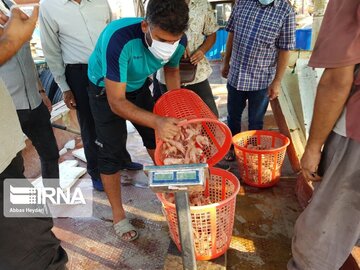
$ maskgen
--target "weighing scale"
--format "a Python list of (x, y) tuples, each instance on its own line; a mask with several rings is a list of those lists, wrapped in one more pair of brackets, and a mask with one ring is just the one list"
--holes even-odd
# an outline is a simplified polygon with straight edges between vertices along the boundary
[(208, 164), (183, 164), (181, 165), (151, 166), (145, 166), (143, 171), (147, 171), (149, 175), (149, 186), (154, 192), (171, 193), (175, 193), (176, 210), (178, 219), (178, 226), (182, 252), (183, 268), (187, 270), (196, 270), (196, 265), (194, 244), (189, 201), (188, 192), (193, 191), (203, 191), (205, 188), (206, 182), (209, 177)]

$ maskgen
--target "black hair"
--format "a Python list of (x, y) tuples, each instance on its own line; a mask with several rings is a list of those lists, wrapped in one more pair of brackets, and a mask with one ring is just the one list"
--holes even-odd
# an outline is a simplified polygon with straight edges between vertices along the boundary
[(187, 30), (188, 26), (189, 16), (189, 11), (188, 4), (183, 0), (150, 0), (147, 7), (146, 16), (146, 21), (152, 25), (159, 27), (163, 30), (172, 34), (180, 34)]

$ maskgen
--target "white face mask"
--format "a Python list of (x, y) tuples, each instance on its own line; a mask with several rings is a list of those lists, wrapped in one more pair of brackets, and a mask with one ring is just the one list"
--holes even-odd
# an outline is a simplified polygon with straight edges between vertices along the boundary
[(268, 5), (272, 3), (273, 2), (275, 1), (273, 0), (259, 0), (259, 2), (263, 5)]
[(149, 33), (152, 40), (152, 44), (150, 47), (147, 40), (145, 35), (145, 40), (151, 53), (157, 58), (164, 61), (161, 63), (167, 63), (176, 50), (178, 46), (180, 40), (177, 41), (172, 44), (165, 42), (161, 42), (154, 39), (153, 38), (151, 34), (151, 32), (149, 29)]

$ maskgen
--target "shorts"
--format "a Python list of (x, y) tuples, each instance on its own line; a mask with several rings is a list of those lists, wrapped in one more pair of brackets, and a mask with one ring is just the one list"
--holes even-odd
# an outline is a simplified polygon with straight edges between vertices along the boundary
[[(98, 160), (98, 164), (100, 173), (109, 175), (117, 172), (124, 167), (126, 160), (123, 156), (126, 151), (127, 131), (126, 124), (126, 120), (112, 112), (107, 99), (106, 92), (103, 87), (99, 87), (90, 82), (88, 90), (90, 105), (94, 119), (97, 138), (96, 142), (99, 147)], [(149, 90), (150, 80), (147, 80), (143, 86), (138, 90), (126, 94), (126, 99), (139, 107), (152, 113), (154, 105), (153, 99)], [(133, 123), (134, 126), (141, 136), (144, 146), (148, 149), (155, 149), (156, 145), (155, 140), (155, 133), (153, 129)]]

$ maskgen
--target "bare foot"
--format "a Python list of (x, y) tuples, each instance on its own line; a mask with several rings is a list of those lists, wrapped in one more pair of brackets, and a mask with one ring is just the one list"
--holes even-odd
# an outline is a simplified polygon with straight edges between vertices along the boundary
[(132, 238), (136, 236), (137, 232), (136, 234), (136, 231), (131, 231), (127, 233), (126, 233), (121, 236), (122, 240), (127, 241), (128, 241)]

